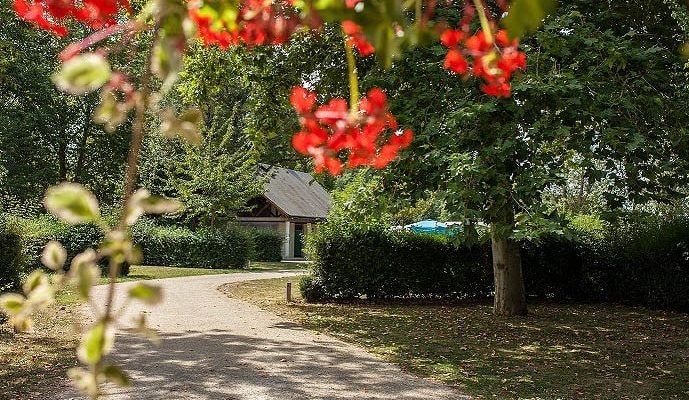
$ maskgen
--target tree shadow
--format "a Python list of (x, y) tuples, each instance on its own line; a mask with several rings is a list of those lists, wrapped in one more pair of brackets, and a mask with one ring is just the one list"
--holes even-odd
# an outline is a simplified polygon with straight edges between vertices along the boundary
[[(462, 399), (466, 398), (447, 387), (403, 374), (398, 368), (363, 353), (353, 354), (348, 346), (326, 337), (322, 342), (315, 340), (309, 343), (293, 340), (274, 340), (230, 333), (222, 330), (194, 331), (163, 335), (161, 344), (157, 346), (131, 334), (119, 335), (116, 353), (109, 361), (121, 364), (134, 378), (133, 386), (125, 390), (112, 387), (112, 394), (115, 399), (240, 399), (317, 399), (321, 400), (340, 399)], [(300, 329), (297, 325), (284, 323), (269, 329)]]

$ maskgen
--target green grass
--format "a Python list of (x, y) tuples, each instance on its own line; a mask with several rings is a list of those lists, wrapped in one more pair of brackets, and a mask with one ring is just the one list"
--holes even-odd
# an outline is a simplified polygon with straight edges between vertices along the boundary
[[(217, 269), (197, 268), (175, 267), (151, 266), (131, 266), (130, 271), (128, 276), (119, 278), (119, 281), (127, 281), (172, 278), (188, 276), (225, 274), (248, 272), (256, 272), (281, 270), (305, 268), (305, 264), (299, 263), (259, 262), (251, 262), (249, 268), (245, 269)], [(107, 278), (103, 278), (100, 283), (107, 283)]]
[(531, 304), (529, 317), (499, 318), (492, 315), (491, 305), (487, 303), (396, 303), (382, 304), (360, 303), (342, 305), (334, 304), (304, 304), (296, 293), (296, 302), (288, 305), (284, 299), (286, 281), (297, 282), (295, 278), (253, 281), (227, 285), (224, 289), (230, 296), (244, 299), (317, 331), (327, 333), (366, 348), (412, 372), (448, 383), (477, 398), (517, 399), (685, 399), (689, 398), (689, 315), (604, 304), (562, 304), (540, 303)]
[[(81, 301), (72, 288), (66, 288), (58, 294), (56, 304), (39, 313), (35, 316), (33, 332), (28, 333), (14, 334), (9, 323), (0, 324), (0, 400), (13, 400), (27, 398), (50, 398), (47, 394), (54, 382), (65, 379), (66, 369), (77, 365), (75, 350), (78, 339), (79, 312), (78, 307)], [(269, 271), (274, 270), (303, 268), (305, 264), (252, 262), (249, 269), (214, 269), (147, 266), (132, 266), (128, 277), (119, 278), (119, 281), (145, 280), (203, 275)], [(100, 284), (107, 284), (107, 278), (101, 278)]]

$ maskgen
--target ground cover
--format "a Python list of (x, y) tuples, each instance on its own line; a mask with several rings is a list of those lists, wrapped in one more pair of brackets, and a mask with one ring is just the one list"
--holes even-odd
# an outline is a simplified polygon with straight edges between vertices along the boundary
[(457, 386), (466, 393), (481, 398), (602, 399), (689, 398), (689, 315), (606, 304), (555, 304), (542, 302), (529, 305), (531, 313), (528, 317), (497, 318), (492, 315), (492, 305), (487, 302), (469, 303), (305, 304), (295, 292), (295, 301), (288, 305), (285, 299), (286, 282), (297, 283), (298, 277), (227, 284), (223, 289), (228, 295), (255, 303), (260, 307), (311, 328), (359, 345), (416, 373)]

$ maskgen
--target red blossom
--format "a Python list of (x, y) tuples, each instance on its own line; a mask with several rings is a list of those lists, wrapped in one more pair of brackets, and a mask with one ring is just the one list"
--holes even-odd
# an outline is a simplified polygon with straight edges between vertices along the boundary
[(84, 0), (78, 2), (74, 0), (35, 0), (31, 2), (24, 0), (14, 0), (14, 9), (19, 17), (59, 36), (64, 36), (69, 34), (65, 24), (71, 19), (81, 22), (94, 29), (98, 29), (117, 24), (116, 17), (121, 8), (131, 12), (129, 0)]
[(359, 113), (353, 116), (350, 111), (346, 100), (341, 98), (332, 99), (325, 104), (315, 107), (316, 94), (301, 87), (294, 87), (289, 99), (299, 115), (302, 128), (292, 139), (293, 146), (299, 153), (313, 157), (316, 172), (328, 171), (331, 175), (339, 175), (345, 166), (340, 157), (346, 158), (346, 167), (371, 166), (375, 168), (383, 168), (395, 158), (400, 150), (410, 146), (413, 135), (411, 130), (399, 131), (397, 121), (388, 110), (386, 94), (381, 90), (374, 87), (359, 103)]
[(364, 57), (371, 55), (375, 52), (375, 48), (366, 38), (362, 30), (361, 26), (349, 20), (342, 21), (342, 27), (344, 32), (348, 37), (348, 44), (354, 48), (356, 48), (361, 56)]
[[(487, 38), (485, 33), (481, 30), (466, 39), (463, 32), (447, 28), (441, 35), (441, 41), (449, 50), (445, 57), (444, 68), (459, 74), (470, 73), (479, 78), (483, 79), (484, 83), (481, 87), (482, 91), (490, 96), (501, 97), (508, 97), (512, 94), (510, 80), (515, 70), (526, 68), (526, 57), (524, 53), (518, 50), (518, 39), (510, 39), (505, 29), (496, 32), (492, 41)], [(467, 57), (473, 58), (471, 69), (469, 71), (469, 63)]]
[(301, 21), (291, 8), (286, 6), (290, 4), (289, 0), (279, 4), (270, 0), (245, 0), (241, 2), (240, 11), (234, 21), (217, 21), (208, 13), (204, 12), (201, 1), (195, 0), (189, 3), (189, 16), (197, 24), (197, 35), (207, 45), (217, 45), (222, 48), (226, 48), (232, 45), (244, 44), (250, 46), (259, 46), (268, 44), (275, 45), (285, 43), (298, 28)]

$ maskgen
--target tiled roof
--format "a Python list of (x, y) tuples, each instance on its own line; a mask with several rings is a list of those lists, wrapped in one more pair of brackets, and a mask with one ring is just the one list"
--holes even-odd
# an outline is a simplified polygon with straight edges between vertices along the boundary
[(307, 173), (284, 168), (262, 165), (261, 169), (271, 176), (266, 186), (265, 197), (279, 208), (290, 217), (321, 218), (325, 218), (330, 208), (330, 196), (326, 190)]

